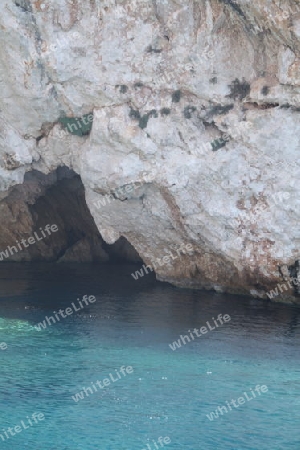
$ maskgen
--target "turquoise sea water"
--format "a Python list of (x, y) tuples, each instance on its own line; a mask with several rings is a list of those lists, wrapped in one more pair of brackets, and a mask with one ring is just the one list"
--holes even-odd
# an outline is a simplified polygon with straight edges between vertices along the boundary
[[(0, 448), (16, 450), (103, 450), (156, 450), (153, 440), (158, 448), (197, 450), (300, 450), (300, 308), (250, 299), (196, 291), (180, 290), (166, 284), (156, 283), (152, 275), (134, 281), (130, 274), (134, 267), (77, 265), (72, 266), (3, 264), (0, 268), (0, 341), (7, 344), (7, 350), (0, 350), (0, 434), (9, 427), (13, 428), (35, 412), (42, 412), (46, 418), (4, 441), (0, 437)], [(173, 352), (168, 345), (190, 329), (199, 328), (220, 313), (231, 315), (231, 321)], [(96, 296), (97, 302), (38, 332), (34, 325), (61, 308), (65, 309), (85, 294)], [(75, 403), (72, 396), (123, 366), (133, 366), (133, 372)], [(269, 391), (212, 421), (206, 416), (219, 407), (248, 393), (258, 385), (266, 385)], [(162, 447), (156, 442), (160, 436), (169, 437), (171, 443)]]

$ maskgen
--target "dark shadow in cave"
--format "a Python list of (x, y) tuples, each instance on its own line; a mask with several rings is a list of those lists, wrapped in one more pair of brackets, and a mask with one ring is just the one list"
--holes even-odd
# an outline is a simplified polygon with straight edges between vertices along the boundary
[[(26, 174), (24, 182), (25, 186), (30, 185), (47, 185), (46, 187), (34, 202), (28, 203), (28, 208), (32, 217), (34, 231), (43, 228), (48, 224), (56, 224), (59, 230), (44, 239), (40, 245), (41, 251), (38, 243), (32, 246), (32, 260), (68, 262), (88, 263), (92, 262), (101, 263), (136, 263), (142, 261), (136, 251), (123, 236), (113, 245), (106, 244), (100, 234), (86, 203), (84, 187), (79, 175), (66, 167), (59, 167), (54, 173), (47, 175), (37, 171), (31, 171)], [(49, 176), (51, 180), (49, 186)]]

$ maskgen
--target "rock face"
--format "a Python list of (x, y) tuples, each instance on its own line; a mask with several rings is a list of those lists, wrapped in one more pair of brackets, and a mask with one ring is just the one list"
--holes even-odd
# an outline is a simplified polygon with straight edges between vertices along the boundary
[[(15, 235), (27, 237), (32, 229), (39, 224), (31, 210), (44, 200), (45, 188), (58, 183), (53, 175), (58, 167), (66, 167), (80, 176), (84, 187), (87, 206), (102, 237), (107, 244), (114, 244), (122, 235), (148, 264), (190, 243), (193, 252), (182, 251), (178, 257), (156, 267), (157, 277), (178, 285), (249, 294), (260, 297), (291, 275), (298, 275), (299, 244), (300, 240), (299, 218), (300, 60), (300, 5), (291, 1), (259, 0), (93, 0), (82, 2), (78, 0), (3, 0), (1, 4), (1, 56), (0, 169), (1, 251)], [(105, 257), (92, 239), (82, 235), (83, 242), (66, 243), (66, 260), (79, 258), (82, 250)], [(55, 235), (50, 246), (34, 250), (47, 259), (62, 257)], [(284, 292), (284, 298), (298, 302), (297, 288), (292, 285)], [(27, 188), (26, 179), (35, 173), (35, 187)], [(55, 210), (55, 202), (63, 202), (63, 194), (60, 201), (53, 197), (51, 208)], [(37, 182), (38, 174), (44, 174), (45, 178)]]

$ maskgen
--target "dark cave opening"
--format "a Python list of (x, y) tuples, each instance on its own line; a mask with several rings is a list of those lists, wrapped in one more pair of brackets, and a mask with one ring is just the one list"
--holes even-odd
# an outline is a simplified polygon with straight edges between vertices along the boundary
[[(138, 254), (125, 237), (121, 237), (115, 244), (108, 245), (102, 238), (86, 203), (84, 187), (80, 176), (63, 165), (47, 175), (35, 170), (29, 172), (25, 175), (23, 184), (12, 188), (8, 197), (3, 201), (5, 214), (1, 218), (1, 224), (4, 231), (0, 239), (0, 251), (4, 251), (3, 255), (8, 254), (6, 261), (44, 261), (64, 263), (138, 263), (142, 261)], [(56, 232), (51, 232), (53, 226)]]

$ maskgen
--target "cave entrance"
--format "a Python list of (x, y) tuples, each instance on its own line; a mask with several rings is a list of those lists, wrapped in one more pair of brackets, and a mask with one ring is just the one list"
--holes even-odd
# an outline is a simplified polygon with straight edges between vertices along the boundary
[(62, 263), (76, 262), (81, 263), (134, 263), (142, 261), (138, 254), (125, 237), (121, 237), (115, 244), (109, 245), (104, 242), (98, 230), (86, 203), (84, 187), (79, 175), (66, 167), (60, 167), (47, 175), (34, 170), (26, 174), (22, 185), (15, 186), (5, 200), (6, 206), (11, 213), (7, 221), (5, 228), (10, 230), (6, 240), (6, 246), (14, 245), (22, 239), (28, 239), (36, 233), (40, 235), (47, 225), (56, 226), (57, 231), (14, 254), (10, 255), (9, 260), (16, 261), (54, 261)]

